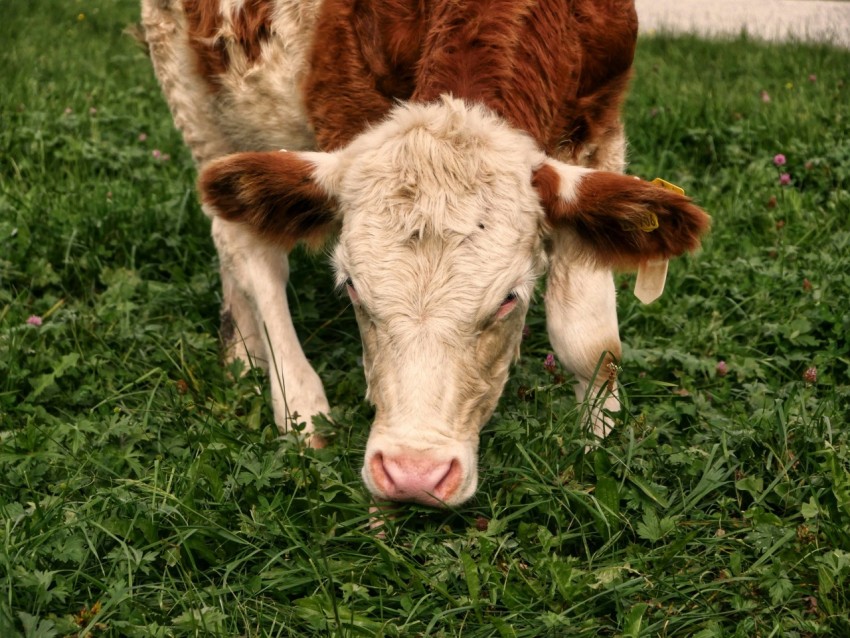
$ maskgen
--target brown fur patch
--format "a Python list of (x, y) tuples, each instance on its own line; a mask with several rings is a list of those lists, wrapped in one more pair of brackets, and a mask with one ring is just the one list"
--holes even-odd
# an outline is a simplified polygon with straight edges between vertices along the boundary
[(633, 0), (571, 0), (416, 0), (324, 0), (311, 57), (311, 71), (304, 86), (307, 109), (323, 149), (344, 145), (370, 123), (382, 118), (397, 99), (432, 101), (444, 92), (487, 105), (518, 128), (529, 132), (550, 155), (560, 147), (573, 148), (601, 139), (619, 126), (619, 110), (628, 80), (637, 34), (637, 21)]
[(223, 18), (220, 14), (218, 0), (185, 0), (183, 5), (188, 27), (187, 32), (190, 47), (195, 54), (196, 68), (201, 77), (205, 79), (211, 88), (217, 88), (216, 77), (226, 71), (229, 63), (229, 59), (224, 39), (220, 37)]
[(549, 154), (562, 145), (575, 146), (595, 139), (618, 123), (621, 94), (625, 91), (637, 35), (637, 20), (631, 0), (617, 0), (605, 6), (592, 0), (574, 0), (568, 3), (557, 0), (461, 0), (454, 2), (441, 2), (442, 14), (436, 10), (417, 80), (416, 98), (428, 99), (446, 91), (483, 102), (518, 128), (529, 132)]
[(195, 55), (197, 71), (214, 92), (220, 87), (216, 78), (227, 71), (231, 60), (231, 51), (238, 46), (244, 54), (249, 63), (254, 63), (260, 58), (262, 43), (270, 39), (273, 0), (246, 0), (239, 11), (230, 17), (230, 27), (233, 34), (226, 37), (223, 33), (224, 17), (221, 13), (218, 0), (184, 0), (184, 11), (187, 20), (189, 44)]
[(549, 211), (555, 207), (560, 198), (560, 177), (555, 168), (548, 164), (544, 164), (535, 171), (532, 176), (532, 184), (537, 191), (541, 202), (549, 217), (551, 218), (551, 214)]
[(226, 220), (247, 224), (259, 235), (290, 250), (300, 240), (313, 247), (321, 246), (336, 226), (335, 204), (313, 179), (314, 165), (292, 153), (278, 152), (252, 152), (235, 154), (212, 162), (200, 174), (198, 185), (202, 200)]
[[(645, 181), (611, 172), (597, 171), (584, 175), (577, 188), (577, 197), (571, 202), (560, 197), (560, 177), (552, 166), (544, 165), (534, 173), (533, 181), (552, 226), (565, 225), (572, 227), (587, 246), (592, 259), (600, 263), (617, 267), (633, 268), (648, 259), (671, 258), (700, 247), (700, 238), (710, 227), (710, 217), (688, 198)], [(649, 231), (642, 230), (653, 213), (658, 218), (658, 228)]]
[(320, 147), (324, 150), (332, 150), (345, 145), (372, 123), (384, 118), (397, 99), (407, 99), (413, 91), (413, 72), (419, 56), (424, 2), (407, 2), (399, 0), (326, 0), (322, 3), (310, 58), (311, 67), (303, 88), (306, 107)]
[(359, 10), (352, 13), (352, 27), (359, 45), (359, 51), (370, 73), (375, 79), (375, 90), (388, 97), (407, 100), (413, 92), (415, 69), (421, 54), (421, 44), (427, 27), (425, 1), (411, 2), (407, 0), (374, 0), (358, 4)]
[[(423, 101), (434, 101), (444, 92), (490, 105), (505, 100), (504, 90), (511, 86), (514, 69), (510, 68), (520, 47), (520, 38), (525, 34), (525, 25), (531, 24), (531, 12), (537, 3), (532, 0), (458, 0), (433, 2), (430, 27), (417, 74), (417, 87), (413, 99)], [(542, 69), (535, 69), (535, 75), (541, 75)]]

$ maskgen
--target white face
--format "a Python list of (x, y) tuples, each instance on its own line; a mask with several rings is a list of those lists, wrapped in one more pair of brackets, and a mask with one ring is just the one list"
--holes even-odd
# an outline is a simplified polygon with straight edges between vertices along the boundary
[(452, 505), (466, 501), (476, 490), (478, 433), (492, 414), (507, 378), (510, 364), (518, 354), (522, 328), (534, 284), (544, 265), (542, 242), (543, 211), (531, 182), (532, 170), (545, 159), (530, 138), (510, 129), (487, 113), (448, 99), (437, 105), (407, 107), (388, 122), (362, 136), (343, 151), (334, 178), (343, 224), (333, 259), (339, 282), (351, 296), (362, 337), (368, 396), (377, 409), (366, 452), (362, 476), (370, 491), (380, 498)]

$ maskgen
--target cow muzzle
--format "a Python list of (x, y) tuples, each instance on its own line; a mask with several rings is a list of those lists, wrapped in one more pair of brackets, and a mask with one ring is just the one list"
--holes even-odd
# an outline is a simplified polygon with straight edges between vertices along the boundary
[(460, 504), (473, 494), (477, 485), (477, 470), (473, 455), (471, 463), (468, 454), (458, 454), (458, 450), (432, 449), (422, 451), (394, 446), (376, 446), (373, 450), (368, 449), (362, 472), (364, 482), (375, 498), (381, 500), (415, 502), (435, 507), (442, 507)]

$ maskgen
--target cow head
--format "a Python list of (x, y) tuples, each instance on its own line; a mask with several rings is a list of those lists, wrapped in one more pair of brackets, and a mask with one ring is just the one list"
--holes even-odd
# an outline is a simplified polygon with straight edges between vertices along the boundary
[[(555, 227), (573, 232), (584, 250), (575, 257), (613, 266), (637, 266), (642, 260), (674, 256), (697, 247), (709, 218), (686, 198), (631, 177), (567, 165), (546, 157), (531, 139), (486, 110), (447, 97), (437, 104), (401, 104), (384, 123), (364, 132), (348, 146), (334, 153), (299, 152), (239, 153), (213, 162), (201, 173), (200, 188), (204, 201), (222, 217), (246, 224), (259, 235), (289, 251), (298, 240), (317, 245), (333, 234), (338, 237), (332, 258), (338, 282), (352, 300), (361, 334), (368, 398), (377, 408), (361, 472), (368, 489), (379, 498), (453, 505), (468, 499), (476, 490), (478, 433), (491, 416), (518, 352), (524, 320), (536, 281), (545, 267), (544, 239)], [(640, 230), (651, 213), (660, 223), (652, 233)]]

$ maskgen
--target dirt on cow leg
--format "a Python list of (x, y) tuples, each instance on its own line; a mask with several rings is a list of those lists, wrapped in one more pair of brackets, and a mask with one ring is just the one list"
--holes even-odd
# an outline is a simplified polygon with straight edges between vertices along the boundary
[(228, 269), (222, 268), (221, 271), (223, 299), (220, 317), (220, 340), (225, 366), (238, 359), (245, 363), (240, 373), (244, 375), (253, 366), (268, 370), (268, 359), (265, 345), (260, 336), (262, 332), (258, 328), (251, 303), (240, 289), (234, 275)]

